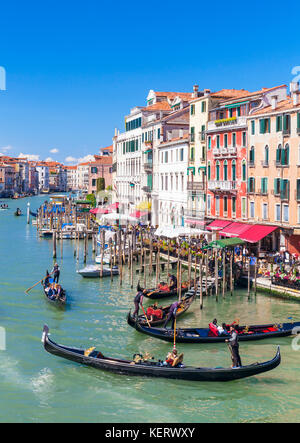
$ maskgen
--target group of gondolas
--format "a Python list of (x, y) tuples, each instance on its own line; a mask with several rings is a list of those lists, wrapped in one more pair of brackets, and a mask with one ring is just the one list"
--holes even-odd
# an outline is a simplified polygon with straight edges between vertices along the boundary
[[(243, 366), (239, 354), (239, 340), (243, 341), (287, 336), (293, 334), (293, 329), (300, 326), (300, 323), (284, 323), (280, 325), (268, 324), (264, 325), (242, 326), (235, 324), (218, 326), (216, 318), (207, 328), (176, 328), (176, 321), (191, 305), (198, 294), (197, 289), (183, 285), (179, 291), (177, 287), (176, 277), (171, 276), (170, 284), (165, 287), (161, 287), (150, 289), (142, 289), (139, 284), (134, 301), (135, 309), (133, 313), (129, 312), (127, 318), (128, 324), (140, 332), (166, 341), (173, 342), (173, 348), (164, 360), (155, 360), (148, 355), (134, 354), (133, 358), (129, 360), (107, 357), (93, 347), (86, 349), (80, 349), (57, 344), (49, 338), (49, 329), (46, 324), (43, 330), (42, 341), (46, 351), (60, 357), (82, 364), (99, 369), (127, 375), (147, 376), (196, 381), (230, 381), (255, 375), (272, 370), (280, 364), (281, 358), (279, 346), (278, 345), (275, 357), (268, 361)], [(178, 354), (175, 343), (217, 343), (226, 341), (231, 351), (232, 367), (195, 367), (186, 365), (183, 361), (183, 354)], [(178, 291), (182, 296), (179, 300), (166, 307), (159, 307), (157, 301), (145, 311), (143, 304), (143, 297), (157, 299), (178, 294)], [(172, 320), (172, 328), (168, 329), (167, 324)], [(143, 314), (139, 315), (139, 308), (142, 308)]]

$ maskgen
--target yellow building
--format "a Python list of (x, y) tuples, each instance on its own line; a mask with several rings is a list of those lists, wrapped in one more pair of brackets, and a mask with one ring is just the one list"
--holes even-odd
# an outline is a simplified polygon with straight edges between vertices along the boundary
[(261, 244), (262, 249), (271, 250), (288, 249), (290, 253), (300, 254), (300, 99), (299, 84), (291, 83), (291, 95), (282, 100), (276, 95), (272, 96), (272, 104), (251, 114), (248, 118), (248, 220), (262, 224), (278, 226), (280, 228), (264, 240), (265, 245)]

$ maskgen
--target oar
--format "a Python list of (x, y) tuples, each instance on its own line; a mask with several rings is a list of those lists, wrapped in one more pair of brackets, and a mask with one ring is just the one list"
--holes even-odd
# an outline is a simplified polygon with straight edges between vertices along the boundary
[(141, 307), (145, 316), (146, 319), (149, 327), (151, 328), (151, 326), (149, 322), (148, 318), (144, 309), (142, 305), (141, 306)]
[(174, 328), (174, 340), (173, 349), (176, 349), (176, 317), (175, 315)]
[(234, 361), (234, 359), (232, 349), (232, 348), (229, 342), (227, 342), (228, 348), (229, 348), (232, 360), (232, 365)]
[(51, 273), (47, 275), (46, 276), (31, 287), (25, 290), (25, 292), (28, 296), (28, 292), (33, 288), (43, 281), (46, 277), (50, 276), (52, 273)]

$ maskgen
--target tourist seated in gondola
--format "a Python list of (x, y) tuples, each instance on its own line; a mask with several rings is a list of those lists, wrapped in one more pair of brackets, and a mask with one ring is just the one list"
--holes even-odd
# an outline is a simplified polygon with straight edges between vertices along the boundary
[(154, 303), (156, 304), (152, 305), (147, 308), (147, 316), (149, 321), (153, 321), (162, 319), (163, 315), (163, 311), (162, 308), (158, 308), (157, 303)]
[(176, 276), (173, 275), (169, 273), (168, 276), (170, 282), (169, 285), (169, 290), (172, 291), (176, 289), (177, 289), (177, 280)]
[(218, 331), (218, 335), (221, 336), (225, 336), (229, 335), (229, 333), (227, 329), (227, 327), (225, 323), (222, 323), (222, 326), (217, 326)]
[(63, 294), (62, 293), (62, 288), (59, 284), (55, 284), (54, 291), (55, 289), (55, 295), (56, 299), (57, 299), (61, 298)]
[(158, 286), (159, 291), (169, 291), (169, 286), (164, 282), (160, 282)]
[(217, 321), (216, 317), (209, 325), (209, 334), (207, 335), (211, 336), (215, 336), (215, 337), (219, 336)]
[(54, 300), (56, 299), (55, 290), (54, 284), (52, 282), (52, 284), (45, 288), (45, 293), (46, 291), (47, 296), (50, 300)]

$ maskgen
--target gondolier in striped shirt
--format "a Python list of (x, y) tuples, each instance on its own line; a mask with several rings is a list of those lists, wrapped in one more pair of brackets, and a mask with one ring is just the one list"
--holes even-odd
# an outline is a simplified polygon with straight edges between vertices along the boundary
[(53, 282), (59, 283), (57, 282), (59, 282), (60, 270), (59, 265), (56, 263), (55, 263), (53, 268), (51, 272), (52, 275), (53, 273)]
[(238, 333), (236, 327), (236, 325), (231, 325), (230, 328), (230, 332), (231, 338), (225, 341), (228, 342), (231, 349), (232, 363), (233, 361), (232, 367), (234, 368), (243, 366), (242, 365), (241, 360), (239, 352)]

